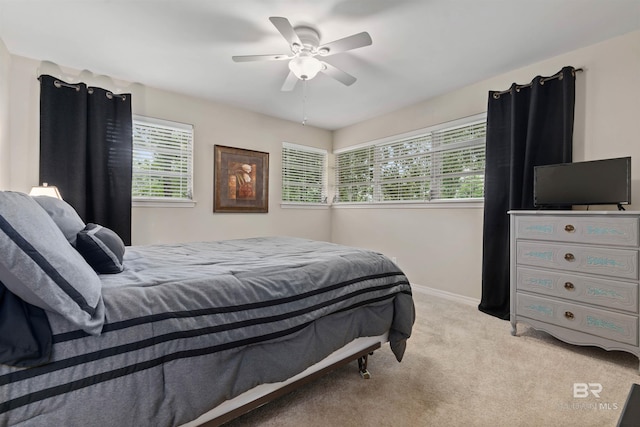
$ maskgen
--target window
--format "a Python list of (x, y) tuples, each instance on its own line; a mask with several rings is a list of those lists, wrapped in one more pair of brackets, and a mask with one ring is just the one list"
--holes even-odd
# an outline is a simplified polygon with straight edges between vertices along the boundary
[(374, 146), (370, 146), (348, 151), (337, 154), (336, 159), (336, 190), (335, 201), (340, 202), (372, 202), (374, 191)]
[(485, 143), (486, 129), (486, 115), (480, 115), (401, 136), (389, 138), (357, 148), (344, 150), (336, 153), (336, 203), (361, 202), (375, 203), (382, 202), (402, 202), (482, 198), (484, 194)]
[(327, 200), (327, 151), (320, 149), (288, 143), (283, 143), (282, 154), (282, 201), (286, 202), (320, 204), (326, 204)]
[(193, 126), (185, 124), (134, 115), (133, 122), (133, 158), (132, 197), (138, 201), (192, 201), (192, 180)]

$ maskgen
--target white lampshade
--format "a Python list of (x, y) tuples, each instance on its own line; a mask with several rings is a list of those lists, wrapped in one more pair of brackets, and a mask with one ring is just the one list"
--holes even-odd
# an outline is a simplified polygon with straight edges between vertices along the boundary
[(46, 182), (41, 186), (33, 186), (29, 194), (31, 196), (47, 196), (57, 198), (62, 200), (61, 194), (56, 186), (49, 186)]
[(298, 79), (305, 80), (313, 79), (317, 74), (319, 72), (324, 68), (321, 62), (317, 59), (313, 57), (309, 56), (300, 56), (292, 59), (289, 63), (289, 67), (291, 71), (295, 74)]

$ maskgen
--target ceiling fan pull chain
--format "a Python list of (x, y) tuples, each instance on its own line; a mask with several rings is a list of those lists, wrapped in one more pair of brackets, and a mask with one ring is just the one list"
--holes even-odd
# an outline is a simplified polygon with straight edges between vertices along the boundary
[(303, 81), (303, 89), (302, 110), (302, 125), (305, 126), (307, 120), (306, 109), (307, 87), (307, 81), (305, 78)]

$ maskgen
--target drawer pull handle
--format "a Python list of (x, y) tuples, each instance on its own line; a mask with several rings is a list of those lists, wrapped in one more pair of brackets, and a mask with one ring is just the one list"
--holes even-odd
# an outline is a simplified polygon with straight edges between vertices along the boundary
[(568, 311), (566, 311), (565, 314), (564, 314), (567, 319), (572, 320), (573, 320), (575, 316), (574, 315), (572, 312)]
[(564, 228), (566, 232), (573, 232), (575, 231), (575, 227), (573, 225), (569, 224), (564, 227), (566, 228)]
[(575, 260), (575, 259), (574, 255), (570, 253), (566, 253), (564, 256), (564, 258), (565, 260), (570, 262)]
[(564, 287), (566, 290), (571, 291), (575, 290), (575, 286), (570, 282), (565, 282)]

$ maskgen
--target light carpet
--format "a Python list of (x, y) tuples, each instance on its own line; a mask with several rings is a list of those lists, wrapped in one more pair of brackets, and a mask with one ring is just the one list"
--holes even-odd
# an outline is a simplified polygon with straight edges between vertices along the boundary
[[(608, 352), (598, 348), (569, 345), (520, 323), (517, 337), (510, 336), (510, 323), (479, 312), (475, 307), (414, 291), (417, 319), (403, 361), (397, 364), (387, 344), (369, 357), (369, 367), (372, 377), (368, 380), (360, 379), (355, 361), (285, 396), (228, 423), (226, 427), (265, 426), (479, 426), (532, 426), (616, 426), (632, 383), (640, 383), (637, 357), (623, 352)], [(600, 388), (597, 384), (603, 386), (598, 398), (593, 394)]]

